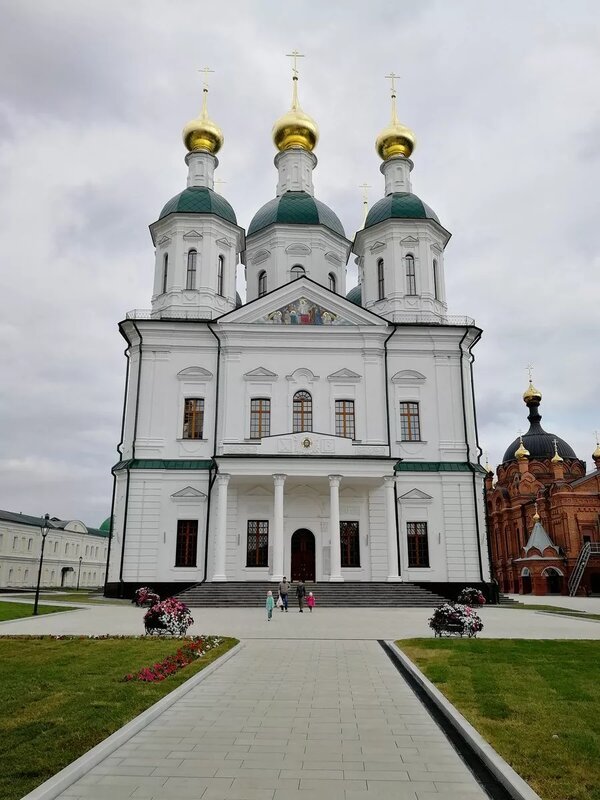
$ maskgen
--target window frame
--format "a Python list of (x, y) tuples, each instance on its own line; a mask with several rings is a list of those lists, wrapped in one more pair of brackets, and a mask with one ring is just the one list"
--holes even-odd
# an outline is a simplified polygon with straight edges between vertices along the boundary
[(168, 253), (165, 253), (163, 259), (163, 264), (162, 287), (162, 294), (167, 293), (168, 277)]
[(265, 296), (268, 290), (267, 283), (267, 273), (265, 269), (259, 272), (257, 279), (257, 296), (260, 297)]
[(197, 568), (198, 544), (198, 531), (199, 525), (197, 519), (178, 519), (177, 522), (175, 555), (175, 561), (174, 566), (177, 568)]
[(360, 539), (360, 525), (358, 520), (341, 520), (339, 524), (340, 530), (340, 542), (341, 564), (341, 568), (361, 568)]
[(384, 259), (380, 258), (377, 262), (377, 274), (378, 296), (378, 300), (382, 300), (385, 299), (385, 280), (384, 263)]
[(223, 255), (219, 254), (218, 258), (217, 279), (217, 294), (220, 296), (224, 296), (224, 274), (225, 260)]
[(196, 290), (197, 261), (198, 254), (196, 249), (193, 248), (188, 251), (187, 256), (186, 285), (186, 290)]
[(439, 280), (438, 263), (437, 259), (433, 259), (432, 268), (433, 273), (434, 295), (434, 300), (440, 300), (439, 285)]
[[(336, 399), (334, 407), (335, 417), (335, 435), (345, 438), (349, 438), (354, 441), (356, 438), (356, 426), (355, 403), (354, 399)], [(347, 420), (352, 420), (348, 424)], [(351, 436), (349, 433), (351, 427)], [(345, 407), (348, 403), (348, 408)]]
[(335, 293), (337, 293), (337, 282), (336, 275), (332, 272), (331, 271), (328, 275), (328, 286), (329, 290)]
[(407, 521), (407, 542), (408, 564), (408, 568), (430, 568), (430, 563), (428, 539), (428, 523), (425, 521)]
[[(246, 546), (246, 568), (268, 568), (269, 564), (269, 520), (247, 519)], [(251, 554), (255, 554), (252, 561)], [(251, 550), (251, 542), (254, 546)]]
[(420, 405), (418, 401), (412, 400), (400, 400), (400, 442), (422, 442), (421, 432)]
[(410, 296), (417, 296), (416, 275), (416, 268), (414, 255), (409, 253), (405, 256), (407, 289), (406, 294)]
[(306, 270), (304, 266), (300, 264), (294, 264), (290, 270), (290, 280), (296, 280), (306, 275)]
[[(261, 439), (270, 436), (271, 398), (267, 397), (254, 397), (250, 399), (250, 420), (249, 439)], [(267, 405), (264, 408), (262, 405), (263, 403)], [(263, 420), (267, 421), (263, 426)], [(257, 406), (254, 404), (260, 404)]]
[[(292, 402), (292, 433), (308, 432), (312, 432), (313, 428), (313, 408), (312, 395), (306, 390), (299, 390), (293, 395)], [(298, 397), (303, 394), (305, 397)]]
[[(184, 400), (184, 408), (182, 434), (181, 438), (187, 440), (202, 440), (204, 436), (205, 406), (205, 399), (202, 397), (186, 397)], [(192, 408), (188, 409), (188, 403), (201, 403), (200, 408)], [(197, 429), (197, 419), (200, 418), (199, 431)], [(186, 432), (186, 425), (188, 426)], [(196, 433), (199, 435), (192, 435)], [(190, 415), (191, 419), (187, 416)]]

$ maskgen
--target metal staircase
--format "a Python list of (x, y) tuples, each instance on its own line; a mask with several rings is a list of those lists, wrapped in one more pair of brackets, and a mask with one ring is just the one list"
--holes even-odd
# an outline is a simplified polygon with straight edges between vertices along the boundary
[(579, 587), (582, 576), (591, 556), (600, 556), (600, 542), (587, 542), (581, 550), (577, 561), (568, 582), (569, 596), (575, 596)]

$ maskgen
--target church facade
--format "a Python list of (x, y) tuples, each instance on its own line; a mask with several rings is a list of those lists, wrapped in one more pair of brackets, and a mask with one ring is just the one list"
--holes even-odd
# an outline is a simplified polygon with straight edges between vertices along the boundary
[[(479, 464), (472, 372), (472, 350), (482, 333), (471, 318), (449, 316), (444, 279), (444, 251), (450, 236), (433, 211), (411, 191), (413, 133), (398, 121), (392, 92), (392, 121), (376, 140), (383, 176), (382, 198), (368, 211), (363, 228), (350, 241), (337, 215), (315, 197), (313, 181), (318, 126), (299, 106), (294, 72), (292, 108), (274, 125), (276, 196), (257, 211), (246, 231), (238, 225), (233, 207), (213, 187), (222, 134), (207, 113), (205, 88), (203, 113), (184, 128), (188, 187), (168, 202), (150, 228), (156, 253), (151, 310), (130, 312), (119, 327), (127, 345), (127, 379), (119, 461), (115, 466), (110, 555), (106, 593), (129, 594), (140, 585), (151, 584), (157, 591), (172, 592), (200, 582), (305, 580), (314, 581), (405, 581), (458, 587), (490, 580), (483, 494), (485, 471)], [(358, 263), (359, 285), (346, 294), (346, 265), (353, 252)], [(235, 293), (238, 263), (245, 265), (246, 302)]]

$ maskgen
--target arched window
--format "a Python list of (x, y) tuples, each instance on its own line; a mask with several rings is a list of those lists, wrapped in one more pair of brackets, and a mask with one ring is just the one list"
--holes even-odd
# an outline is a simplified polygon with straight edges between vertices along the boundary
[(305, 275), (305, 268), (301, 265), (297, 264), (291, 267), (290, 273), (291, 275), (291, 280), (297, 279)]
[(406, 257), (406, 268), (407, 290), (407, 295), (417, 295), (416, 286), (415, 263), (414, 256), (409, 253)]
[(219, 255), (218, 260), (217, 290), (217, 295), (223, 296), (224, 294), (223, 287), (224, 289), (224, 259), (223, 255)]
[(299, 391), (294, 394), (293, 401), (293, 433), (297, 432), (312, 431), (312, 396), (306, 391)]
[(258, 297), (264, 296), (267, 292), (267, 274), (264, 270), (258, 274)]
[(434, 293), (434, 297), (436, 300), (440, 300), (439, 287), (438, 262), (434, 258), (433, 263), (433, 273)]
[(328, 287), (330, 291), (335, 292), (336, 292), (336, 278), (334, 274), (333, 273), (329, 273), (328, 278)]
[(196, 274), (197, 254), (197, 250), (191, 250), (188, 252), (187, 263), (186, 290), (192, 290), (196, 288)]
[(163, 264), (162, 287), (162, 293), (166, 293), (167, 289), (168, 271), (168, 253), (164, 253)]
[(383, 259), (379, 259), (377, 263), (377, 269), (378, 291), (378, 300), (384, 299), (385, 297), (384, 267), (384, 263)]

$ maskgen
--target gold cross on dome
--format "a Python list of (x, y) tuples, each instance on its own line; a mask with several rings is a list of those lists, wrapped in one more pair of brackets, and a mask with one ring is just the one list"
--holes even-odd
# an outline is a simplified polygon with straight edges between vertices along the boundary
[(528, 372), (529, 377), (529, 381), (532, 382), (532, 375), (533, 367), (530, 363), (526, 368)]
[(599, 433), (597, 430), (593, 433), (595, 433), (596, 444), (599, 445), (600, 445), (599, 438)]
[(208, 75), (215, 72), (211, 69), (207, 67), (203, 67), (205, 68), (198, 69), (197, 71), (203, 73), (204, 73), (203, 85), (204, 91), (208, 91)]
[(358, 186), (359, 189), (360, 187), (363, 191), (362, 198), (363, 196), (363, 203), (368, 203), (368, 190), (373, 187), (370, 187), (372, 186), (366, 183), (364, 183)]
[(393, 72), (389, 73), (391, 74), (385, 76), (386, 79), (390, 79), (391, 83), (391, 91), (392, 95), (396, 95), (395, 80), (401, 77)]
[(290, 54), (286, 54), (286, 57), (289, 57), (293, 59), (293, 63), (292, 68), (293, 76), (297, 78), (298, 74), (297, 63), (297, 59), (300, 58), (305, 57), (305, 55), (300, 53), (298, 50), (293, 50)]

